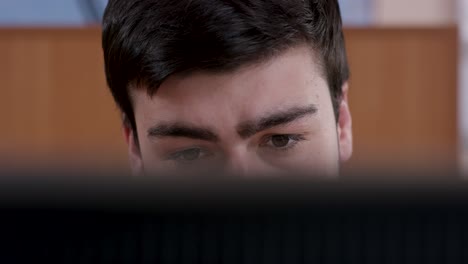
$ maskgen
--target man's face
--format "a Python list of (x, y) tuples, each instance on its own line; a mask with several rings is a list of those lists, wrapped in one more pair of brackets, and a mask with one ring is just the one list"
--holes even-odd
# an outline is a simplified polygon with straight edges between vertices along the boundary
[(351, 126), (346, 100), (342, 102), (341, 113), (347, 120), (336, 123), (328, 86), (311, 51), (306, 47), (293, 48), (266, 62), (242, 68), (233, 72), (219, 74), (204, 72), (198, 72), (184, 76), (171, 76), (161, 85), (155, 94), (149, 96), (145, 89), (133, 89), (131, 93), (133, 103), (139, 143), (134, 143), (132, 131), (127, 128), (126, 133), (134, 173), (176, 169), (193, 171), (197, 169), (221, 166), (237, 174), (278, 173), (296, 171), (334, 176), (338, 174), (340, 161), (348, 159), (351, 153)]

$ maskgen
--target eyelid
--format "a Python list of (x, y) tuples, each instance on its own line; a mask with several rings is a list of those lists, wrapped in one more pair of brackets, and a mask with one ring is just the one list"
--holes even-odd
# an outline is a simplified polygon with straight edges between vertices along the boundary
[(296, 142), (302, 141), (306, 139), (305, 138), (304, 135), (300, 134), (283, 134), (277, 133), (279, 134), (269, 134), (263, 137), (261, 141), (261, 146), (265, 145), (271, 140), (273, 136), (287, 136), (292, 140)]
[[(199, 158), (195, 160), (199, 160), (203, 158), (204, 157), (208, 157), (213, 155), (209, 153), (211, 153), (204, 148), (197, 146), (193, 146), (195, 147), (188, 147), (174, 151), (169, 154), (166, 159), (168, 160), (172, 160), (177, 161), (180, 156), (184, 154), (184, 152), (196, 149), (200, 151), (202, 158)], [(207, 154), (207, 153), (210, 155), (204, 155), (202, 154)]]
[[(300, 143), (300, 142), (305, 140), (307, 139), (303, 136), (305, 135), (297, 134), (271, 134), (268, 136), (264, 137), (263, 141), (260, 145), (261, 148), (267, 153), (279, 155), (284, 153), (285, 154), (289, 151), (291, 151), (295, 149)], [(275, 147), (272, 143), (271, 141), (273, 136), (288, 136), (290, 141), (286, 146), (282, 147)]]

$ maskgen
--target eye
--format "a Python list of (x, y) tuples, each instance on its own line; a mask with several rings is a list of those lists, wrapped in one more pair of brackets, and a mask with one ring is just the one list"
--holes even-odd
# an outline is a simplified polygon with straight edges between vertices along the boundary
[(176, 161), (180, 163), (190, 163), (207, 157), (210, 156), (207, 152), (199, 148), (190, 148), (192, 149), (188, 149), (180, 151), (179, 151), (170, 155), (169, 159), (172, 160)]
[(274, 135), (276, 136), (272, 136), (271, 139), (272, 145), (278, 148), (281, 148), (287, 146), (290, 141), (290, 137), (287, 135)]
[(276, 150), (285, 150), (293, 147), (300, 141), (304, 139), (301, 135), (289, 135), (286, 134), (282, 135), (274, 135), (270, 136), (266, 139), (262, 145)]

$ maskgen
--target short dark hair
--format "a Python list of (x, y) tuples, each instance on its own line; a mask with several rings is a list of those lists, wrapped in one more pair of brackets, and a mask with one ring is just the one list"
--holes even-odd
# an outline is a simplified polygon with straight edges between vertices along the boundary
[(245, 65), (260, 62), (276, 55), (290, 47), (301, 44), (308, 44), (317, 55), (325, 78), (328, 83), (336, 118), (338, 117), (343, 84), (349, 77), (339, 4), (336, 0), (154, 0), (110, 0), (106, 8), (103, 20), (102, 44), (104, 53), (105, 71), (108, 85), (116, 102), (127, 118), (132, 129), (136, 129), (135, 119), (129, 89), (136, 87), (146, 87), (148, 93), (152, 94), (169, 75), (197, 71), (223, 72), (230, 71)]

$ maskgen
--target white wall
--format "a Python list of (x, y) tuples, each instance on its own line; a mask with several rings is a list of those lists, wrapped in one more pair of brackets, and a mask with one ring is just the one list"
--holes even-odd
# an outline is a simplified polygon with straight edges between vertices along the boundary
[(463, 148), (461, 149), (462, 163), (463, 168), (468, 177), (468, 0), (459, 0), (457, 7), (458, 13), (459, 23), (460, 41), (460, 66), (459, 77), (460, 75), (459, 84), (459, 112), (460, 134), (460, 138)]
[(456, 0), (374, 0), (374, 20), (376, 24), (383, 25), (429, 25), (452, 24), (456, 23)]

